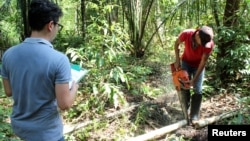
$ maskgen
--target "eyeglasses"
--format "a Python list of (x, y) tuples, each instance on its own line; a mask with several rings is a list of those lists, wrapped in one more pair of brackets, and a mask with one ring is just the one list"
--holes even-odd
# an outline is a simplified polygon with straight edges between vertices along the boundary
[(59, 29), (58, 31), (60, 32), (63, 28), (63, 25), (59, 24), (61, 23), (53, 22), (58, 25)]

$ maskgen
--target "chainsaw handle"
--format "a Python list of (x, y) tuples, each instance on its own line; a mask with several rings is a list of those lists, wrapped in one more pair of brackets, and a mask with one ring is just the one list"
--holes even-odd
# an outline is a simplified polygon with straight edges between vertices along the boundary
[(190, 81), (186, 82), (185, 82), (179, 78), (178, 79), (179, 83), (180, 81), (180, 87), (183, 89), (187, 89), (187, 90), (191, 88), (190, 83)]
[(182, 70), (181, 69), (180, 63), (176, 62), (175, 61), (174, 66), (176, 71)]
[(181, 67), (179, 66), (176, 67), (176, 63), (174, 63), (170, 64), (170, 65), (172, 73), (178, 71), (182, 70), (181, 69)]
[(176, 67), (176, 71), (180, 71), (181, 69), (181, 67), (178, 67), (177, 69)]

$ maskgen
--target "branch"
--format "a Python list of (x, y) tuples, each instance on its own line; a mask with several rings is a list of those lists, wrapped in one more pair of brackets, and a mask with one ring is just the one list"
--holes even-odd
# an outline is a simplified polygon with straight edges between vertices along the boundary
[(139, 106), (139, 104), (137, 105), (133, 105), (125, 109), (118, 111), (117, 112), (106, 115), (105, 117), (94, 120), (89, 121), (85, 121), (81, 123), (73, 125), (65, 125), (64, 127), (63, 134), (67, 134), (77, 130), (90, 124), (92, 124), (100, 121), (103, 120), (114, 117), (121, 115), (123, 113), (125, 113), (131, 111), (135, 108)]
[(186, 125), (187, 125), (187, 121), (186, 120), (182, 120), (178, 122), (171, 125), (166, 126), (162, 128), (155, 130), (145, 134), (137, 136), (137, 137), (131, 138), (127, 141), (144, 141), (152, 139), (156, 139), (166, 134), (167, 133), (174, 131)]

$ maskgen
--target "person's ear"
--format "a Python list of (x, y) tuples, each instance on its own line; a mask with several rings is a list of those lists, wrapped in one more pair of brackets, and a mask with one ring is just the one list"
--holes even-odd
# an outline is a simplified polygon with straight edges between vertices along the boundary
[(47, 25), (47, 29), (50, 31), (52, 31), (55, 25), (53, 21), (50, 21)]

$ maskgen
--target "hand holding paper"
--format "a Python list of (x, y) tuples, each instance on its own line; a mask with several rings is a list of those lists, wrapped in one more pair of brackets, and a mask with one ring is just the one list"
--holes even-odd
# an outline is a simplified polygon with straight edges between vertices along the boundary
[(80, 67), (80, 66), (75, 64), (71, 64), (71, 71), (72, 79), (69, 83), (69, 87), (71, 90), (72, 84), (72, 83), (74, 80), (76, 84), (77, 83), (88, 73), (88, 70), (85, 69)]

